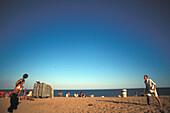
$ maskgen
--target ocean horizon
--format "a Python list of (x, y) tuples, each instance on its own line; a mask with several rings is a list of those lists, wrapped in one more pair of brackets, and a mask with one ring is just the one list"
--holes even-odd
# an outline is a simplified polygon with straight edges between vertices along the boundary
[[(66, 95), (69, 91), (70, 95), (70, 97), (74, 97), (75, 92), (76, 94), (80, 94), (78, 93), (83, 92), (88, 98), (89, 96), (90, 95), (94, 95), (96, 97), (102, 97), (100, 96), (109, 97), (114, 97), (120, 95), (121, 95), (121, 93), (122, 89), (127, 89), (127, 96), (135, 96), (136, 91), (137, 92), (137, 96), (140, 96), (140, 92), (142, 91), (144, 93), (145, 88), (120, 88), (118, 89), (54, 89), (54, 97), (58, 97), (58, 92), (62, 92), (63, 96), (62, 94), (62, 97), (66, 97)], [(157, 89), (158, 95), (170, 95), (170, 87), (158, 87)], [(13, 89), (0, 89), (1, 91), (10, 92), (8, 91), (13, 91)], [(31, 90), (34, 90), (32, 89), (27, 89), (27, 93), (28, 92)], [(23, 90), (20, 95), (21, 97), (23, 94)]]

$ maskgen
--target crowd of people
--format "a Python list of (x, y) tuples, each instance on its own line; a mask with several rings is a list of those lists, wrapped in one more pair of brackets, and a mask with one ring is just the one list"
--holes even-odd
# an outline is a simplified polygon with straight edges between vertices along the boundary
[(7, 93), (3, 91), (0, 91), (0, 98), (9, 97), (10, 97), (12, 92), (10, 91)]

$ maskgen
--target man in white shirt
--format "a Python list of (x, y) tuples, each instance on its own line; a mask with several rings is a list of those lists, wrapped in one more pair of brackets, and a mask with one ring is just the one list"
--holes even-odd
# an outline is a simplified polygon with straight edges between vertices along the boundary
[(150, 102), (150, 96), (153, 96), (151, 95), (155, 96), (155, 97), (157, 100), (160, 106), (162, 106), (160, 99), (159, 100), (158, 95), (156, 89), (156, 83), (154, 83), (150, 78), (149, 80), (147, 75), (144, 75), (145, 82), (144, 80), (144, 82), (146, 86), (145, 93), (147, 97), (147, 104), (150, 105), (149, 100)]

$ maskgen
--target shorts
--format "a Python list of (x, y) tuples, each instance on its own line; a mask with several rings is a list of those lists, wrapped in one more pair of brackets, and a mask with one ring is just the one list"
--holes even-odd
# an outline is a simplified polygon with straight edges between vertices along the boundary
[(158, 97), (157, 91), (156, 88), (154, 92), (154, 90), (146, 90), (146, 95), (149, 96), (153, 96)]
[(8, 107), (8, 112), (13, 112), (13, 108), (14, 109), (16, 110), (19, 103), (18, 100), (18, 96), (17, 98), (18, 94), (12, 93), (10, 98), (10, 102), (11, 104), (9, 108)]

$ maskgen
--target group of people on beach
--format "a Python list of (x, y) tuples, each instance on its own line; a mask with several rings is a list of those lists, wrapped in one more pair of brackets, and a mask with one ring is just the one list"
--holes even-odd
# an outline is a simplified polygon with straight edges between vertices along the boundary
[[(58, 97), (62, 97), (62, 92), (58, 92)], [(70, 92), (68, 92), (67, 94), (66, 92), (66, 97), (70, 97)]]
[(6, 97), (10, 97), (12, 92), (11, 91), (7, 93), (3, 91), (0, 91), (0, 98)]
[[(13, 91), (10, 95), (10, 104), (11, 104), (9, 108), (8, 107), (8, 112), (13, 112), (14, 108), (16, 110), (19, 103), (18, 100), (19, 102), (19, 96), (23, 88), (23, 84), (25, 83), (25, 80), (28, 76), (28, 74), (24, 74), (23, 76), (24, 77), (20, 79), (16, 82), (15, 87)], [(145, 80), (144, 82), (146, 86), (145, 90), (145, 94), (147, 98), (147, 104), (150, 105), (150, 98), (151, 96), (155, 96), (155, 97), (158, 102), (160, 106), (162, 106), (161, 102), (158, 96), (156, 88), (156, 83), (154, 83), (150, 78), (149, 80), (147, 75), (144, 75), (144, 80)], [(25, 97), (23, 96), (21, 99), (22, 101), (23, 99), (30, 100), (35, 100), (29, 97), (30, 96)], [(81, 97), (85, 97), (85, 94), (83, 92), (79, 92), (81, 93), (77, 96)], [(58, 95), (61, 96), (62, 96), (62, 92), (59, 92)], [(24, 95), (26, 94), (26, 88), (24, 91)], [(67, 94), (69, 98), (70, 94), (70, 93), (68, 92)], [(2, 92), (1, 95), (3, 95)]]
[[(85, 94), (82, 92), (81, 92), (78, 94), (77, 95), (75, 92), (74, 97), (85, 97)], [(62, 92), (58, 92), (58, 97), (62, 97)], [(70, 97), (70, 92), (68, 92), (67, 94), (66, 92), (66, 97)]]

